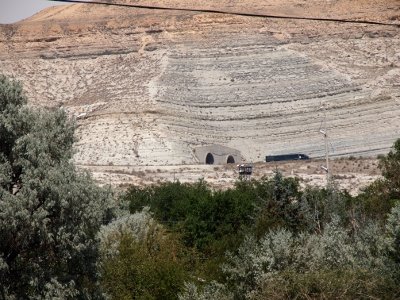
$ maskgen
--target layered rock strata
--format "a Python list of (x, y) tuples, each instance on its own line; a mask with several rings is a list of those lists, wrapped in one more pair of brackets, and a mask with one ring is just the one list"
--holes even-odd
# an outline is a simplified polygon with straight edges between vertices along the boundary
[[(265, 155), (292, 153), (305, 153), (312, 157), (321, 157), (325, 155), (323, 136), (318, 133), (322, 120), (327, 116), (328, 134), (335, 151), (329, 154), (335, 156), (359, 155), (370, 156), (386, 152), (399, 136), (400, 114), (399, 63), (400, 51), (399, 29), (395, 27), (236, 17), (227, 15), (174, 12), (170, 14), (135, 10), (130, 14), (121, 9), (108, 7), (94, 7), (82, 4), (50, 9), (23, 22), (0, 27), (0, 70), (8, 75), (13, 75), (22, 80), (32, 104), (52, 109), (61, 106), (75, 117), (85, 111), (85, 117), (76, 119), (80, 140), (76, 145), (75, 162), (82, 165), (160, 165), (200, 163), (193, 152), (196, 147), (212, 144), (224, 145), (241, 151), (243, 161), (251, 162), (262, 161)], [(396, 22), (395, 12), (391, 15), (380, 15), (383, 20)], [(270, 0), (274, 12), (279, 12), (277, 4)], [(381, 0), (382, 11), (386, 13), (385, 2)], [(92, 16), (85, 23), (84, 15)]]

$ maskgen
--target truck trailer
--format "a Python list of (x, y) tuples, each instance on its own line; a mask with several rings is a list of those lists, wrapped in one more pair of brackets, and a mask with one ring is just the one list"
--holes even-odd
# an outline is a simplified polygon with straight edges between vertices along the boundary
[(311, 158), (307, 155), (299, 153), (296, 154), (290, 154), (278, 155), (274, 155), (266, 156), (265, 162), (279, 161), (296, 160), (307, 160)]

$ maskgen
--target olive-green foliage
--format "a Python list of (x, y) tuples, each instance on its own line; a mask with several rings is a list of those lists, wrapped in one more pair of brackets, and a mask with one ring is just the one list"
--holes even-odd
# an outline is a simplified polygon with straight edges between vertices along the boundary
[(194, 247), (200, 251), (217, 252), (221, 255), (229, 247), (237, 247), (237, 240), (240, 229), (248, 223), (253, 212), (253, 202), (249, 195), (240, 192), (234, 189), (229, 189), (225, 191), (212, 191), (204, 180), (200, 180), (194, 184), (183, 184), (179, 182), (167, 183), (163, 183), (157, 186), (155, 185), (142, 189), (135, 187), (131, 187), (123, 198), (130, 202), (130, 208), (131, 212), (139, 210), (144, 206), (149, 206), (154, 213), (156, 218), (162, 222), (164, 222), (181, 234), (184, 244), (188, 247)]
[[(197, 248), (206, 260), (205, 264), (197, 265), (201, 272), (212, 267), (217, 276), (205, 276), (205, 285), (191, 278), (178, 298), (195, 300), (230, 299), (234, 300), (275, 298), (280, 299), (365, 299), (372, 298), (389, 299), (399, 297), (400, 293), (399, 259), (400, 205), (390, 212), (386, 229), (379, 223), (366, 218), (362, 211), (357, 211), (360, 207), (346, 191), (340, 191), (334, 181), (330, 181), (325, 189), (307, 188), (302, 192), (297, 179), (285, 178), (278, 172), (270, 179), (266, 179), (236, 182), (235, 187), (226, 191), (213, 191), (202, 180), (192, 185), (169, 183), (144, 189), (131, 188), (125, 198), (131, 202), (131, 209), (137, 209), (144, 205), (149, 205), (157, 218), (169, 224), (169, 228), (182, 235), (185, 246)], [(219, 253), (219, 259), (209, 259)], [(222, 268), (217, 273), (217, 264)], [(227, 252), (225, 259), (220, 257)]]
[(333, 215), (337, 216), (344, 222), (348, 221), (349, 217), (349, 210), (352, 206), (352, 197), (344, 190), (340, 190), (335, 182), (333, 177), (330, 177), (327, 184), (326, 189), (326, 196), (323, 201), (324, 209), (324, 219), (325, 223), (330, 222)]
[(346, 270), (334, 268), (336, 269), (327, 269), (304, 273), (300, 273), (293, 270), (286, 270), (270, 279), (263, 282), (261, 291), (257, 292), (252, 299), (259, 300), (275, 299), (278, 300), (297, 299), (301, 300), (342, 299), (346, 299), (350, 300), (357, 299), (398, 299), (399, 288), (394, 280), (387, 276), (379, 276), (369, 271), (360, 269), (356, 270)]
[[(377, 223), (370, 222), (367, 226), (356, 231), (348, 230), (341, 226), (339, 220), (335, 217), (326, 227), (322, 234), (302, 235), (291, 243), (290, 250), (291, 254), (286, 256), (286, 260), (289, 264), (283, 269), (270, 276), (266, 276), (262, 283), (260, 290), (256, 290), (254, 299), (368, 299), (399, 299), (400, 295), (399, 276), (399, 262), (396, 258), (399, 244), (400, 205), (389, 214), (387, 229), (390, 235), (385, 235), (384, 228)], [(273, 242), (282, 244), (282, 239), (277, 235)], [(275, 261), (274, 254), (270, 256), (270, 260)], [(284, 245), (289, 245), (286, 239)]]
[(27, 102), (22, 90), (23, 85), (0, 74), (0, 299), (47, 299), (56, 297), (66, 299), (100, 299), (104, 296), (99, 285), (99, 272), (98, 267), (99, 245), (94, 235), (105, 219), (113, 218), (114, 214), (113, 194), (111, 190), (97, 187), (88, 174), (79, 174), (70, 162), (73, 152), (72, 146), (75, 140), (74, 135), (75, 126), (63, 110), (56, 110), (53, 114), (24, 107)]
[(381, 169), (383, 177), (386, 179), (387, 183), (388, 191), (392, 199), (400, 199), (400, 193), (399, 189), (400, 185), (400, 139), (397, 139), (394, 143), (391, 149), (387, 155), (382, 157), (379, 163), (378, 167)]
[(397, 273), (398, 279), (400, 282), (400, 201), (397, 201), (388, 216), (387, 220), (386, 229), (387, 229), (390, 241), (389, 246), (390, 244), (390, 252), (393, 259), (398, 265), (399, 267), (396, 271)]
[(380, 161), (378, 166), (382, 172), (383, 178), (378, 179), (366, 188), (365, 193), (359, 195), (356, 200), (359, 210), (368, 218), (379, 220), (384, 222), (386, 216), (390, 211), (396, 201), (400, 199), (400, 139), (397, 139), (394, 143), (391, 149), (387, 155), (379, 155)]
[(391, 198), (388, 190), (387, 181), (383, 178), (379, 178), (369, 185), (366, 189), (364, 193), (358, 195), (355, 200), (355, 205), (357, 206), (357, 210), (365, 219), (370, 220), (379, 220), (384, 223), (385, 217), (390, 211), (392, 207), (394, 202)]
[(255, 216), (254, 232), (256, 237), (261, 238), (267, 232), (272, 229), (281, 228), (287, 228), (296, 232), (307, 230), (312, 230), (314, 224), (309, 206), (306, 200), (301, 194), (299, 182), (297, 178), (285, 178), (280, 172), (276, 172), (272, 179), (263, 178), (259, 181), (255, 182), (256, 192), (256, 197), (254, 197), (254, 201), (257, 208)]
[(122, 216), (108, 224), (101, 227), (97, 235), (100, 241), (100, 251), (103, 259), (108, 260), (113, 258), (118, 252), (118, 248), (123, 237), (126, 236), (132, 237), (136, 241), (141, 241), (147, 238), (150, 228), (153, 234), (157, 233), (157, 229), (162, 226), (157, 224), (156, 220), (153, 219), (148, 207), (145, 207), (141, 212), (137, 212), (133, 214), (127, 214)]
[[(302, 231), (312, 231), (328, 219), (325, 210), (332, 207), (331, 213), (339, 212), (340, 203), (343, 199), (342, 193), (333, 186), (323, 192), (315, 191), (318, 197), (314, 199), (311, 192), (305, 193), (301, 192), (299, 183), (297, 179), (283, 177), (281, 173), (276, 172), (273, 178), (269, 179), (265, 177), (259, 180), (244, 181), (240, 180), (236, 182), (234, 188), (223, 191), (213, 191), (202, 179), (194, 184), (183, 184), (179, 182), (163, 183), (143, 188), (132, 186), (123, 197), (125, 201), (129, 201), (131, 212), (139, 211), (143, 206), (149, 206), (159, 221), (164, 222), (180, 234), (184, 243), (188, 247), (194, 247), (208, 257), (223, 257), (226, 250), (235, 251), (243, 239), (243, 231), (251, 230), (258, 239), (271, 229), (283, 227), (298, 233)], [(316, 207), (310, 208), (308, 202), (311, 198)], [(327, 204), (326, 198), (332, 199), (332, 204)]]
[(323, 230), (325, 225), (331, 221), (333, 216), (338, 216), (344, 226), (350, 226), (354, 218), (355, 209), (354, 198), (345, 190), (340, 190), (335, 182), (333, 177), (330, 177), (325, 188), (313, 187), (306, 187), (302, 193), (302, 201), (307, 206), (309, 214), (308, 217), (312, 221), (308, 231), (315, 231), (321, 233)]
[[(133, 218), (125, 217), (113, 223), (102, 229), (103, 261), (103, 285), (113, 299), (152, 299), (157, 300), (172, 299), (178, 299), (178, 295), (183, 289), (184, 281), (191, 279), (196, 260), (192, 260), (195, 255), (186, 250), (175, 235), (167, 233), (165, 229), (154, 221), (146, 210), (140, 213), (135, 213)], [(115, 243), (117, 247), (113, 250)], [(110, 257), (109, 253), (114, 253)]]
[(313, 221), (313, 225), (310, 227), (315, 231), (320, 233), (323, 229), (324, 225), (326, 221), (326, 215), (327, 211), (326, 209), (327, 189), (323, 188), (313, 187), (307, 186), (303, 191), (302, 196), (302, 200), (307, 203), (309, 209), (310, 217)]
[(179, 295), (179, 300), (228, 300), (232, 299), (233, 295), (228, 291), (224, 285), (219, 283), (215, 281), (211, 281), (210, 284), (206, 285), (202, 288), (198, 288), (193, 282), (185, 282), (185, 292)]
[[(392, 299), (400, 295), (400, 290), (398, 272), (400, 265), (393, 257), (398, 254), (399, 220), (400, 204), (399, 209), (393, 211), (389, 218), (389, 225), (388, 230), (391, 235), (385, 237), (383, 228), (376, 223), (355, 231), (342, 227), (339, 217), (331, 216), (332, 221), (326, 224), (323, 233), (305, 233), (295, 234), (286, 229), (279, 229), (271, 231), (258, 241), (249, 234), (236, 254), (228, 253), (227, 262), (222, 266), (226, 279), (225, 290), (230, 292), (233, 300), (256, 299), (338, 299), (342, 297), (346, 299), (367, 299), (371, 298)], [(187, 295), (188, 291), (182, 294)]]
[(140, 211), (145, 206), (149, 206), (156, 216), (161, 222), (172, 221), (183, 221), (194, 205), (196, 205), (201, 199), (211, 197), (212, 191), (205, 181), (201, 180), (194, 184), (183, 184), (178, 181), (172, 182), (161, 183), (158, 185), (153, 184), (144, 188), (140, 188), (135, 186), (131, 186), (123, 197), (130, 203), (129, 207), (131, 212)]
[(233, 295), (225, 286), (213, 282), (200, 291), (193, 283), (185, 285), (185, 292), (181, 294), (179, 300), (230, 300), (243, 299), (266, 300), (272, 299), (281, 300), (299, 299), (300, 300), (332, 300), (345, 299), (349, 300), (358, 299), (399, 299), (399, 288), (396, 282), (390, 277), (377, 275), (363, 269), (353, 270), (332, 269), (318, 270), (306, 273), (300, 273), (291, 269), (287, 269), (271, 277), (261, 283), (260, 289), (252, 291), (246, 298), (239, 295)]

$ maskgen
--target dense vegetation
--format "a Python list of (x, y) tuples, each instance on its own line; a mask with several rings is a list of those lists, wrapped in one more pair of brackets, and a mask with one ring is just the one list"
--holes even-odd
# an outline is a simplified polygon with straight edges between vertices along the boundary
[(71, 162), (75, 126), (62, 110), (57, 109), (52, 113), (25, 107), (27, 100), (19, 83), (0, 75), (0, 299), (102, 299), (110, 296), (114, 299), (178, 299), (182, 300), (305, 299), (400, 299), (400, 181), (400, 140), (396, 141), (388, 155), (382, 157), (379, 164), (383, 177), (369, 186), (363, 194), (353, 197), (338, 188), (331, 179), (325, 188), (301, 188), (297, 179), (287, 178), (278, 172), (271, 178), (247, 181), (238, 180), (233, 188), (221, 191), (212, 189), (203, 179), (190, 185), (177, 182), (162, 183), (141, 188), (133, 186), (116, 198), (111, 189), (97, 187), (88, 174), (79, 174)]
[[(384, 177), (375, 182), (362, 194), (354, 198), (345, 191), (340, 191), (332, 180), (322, 189), (309, 187), (302, 190), (297, 179), (283, 177), (278, 171), (272, 178), (247, 181), (237, 181), (234, 188), (223, 191), (214, 191), (202, 180), (193, 184), (183, 184), (179, 182), (166, 183), (140, 188), (132, 186), (121, 198), (128, 202), (131, 214), (137, 214), (145, 207), (146, 214), (153, 213), (149, 219), (165, 229), (164, 236), (172, 234), (186, 251), (176, 261), (187, 274), (176, 281), (174, 299), (363, 299), (371, 298), (386, 299), (400, 298), (400, 243), (400, 202), (397, 202), (400, 182), (395, 174), (400, 171), (396, 162), (400, 162), (400, 142), (396, 142), (391, 152), (381, 159), (380, 167)], [(154, 293), (149, 299), (162, 299)], [(112, 258), (113, 263), (120, 259), (117, 255)], [(132, 275), (132, 281), (140, 279)], [(103, 280), (108, 281), (107, 274)]]
[(88, 174), (79, 174), (70, 160), (73, 154), (74, 132), (75, 126), (63, 110), (58, 109), (52, 113), (25, 107), (27, 100), (23, 93), (21, 84), (0, 74), (0, 299), (103, 299), (105, 296), (100, 285), (99, 242), (96, 235), (104, 221), (117, 216), (117, 208), (112, 190), (96, 186)]

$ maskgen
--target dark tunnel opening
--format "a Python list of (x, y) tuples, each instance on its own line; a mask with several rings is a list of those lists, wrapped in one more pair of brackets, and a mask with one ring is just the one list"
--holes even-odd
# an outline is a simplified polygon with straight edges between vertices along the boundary
[(206, 157), (205, 163), (208, 164), (214, 164), (214, 158), (212, 154), (210, 153), (208, 153)]

